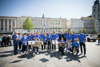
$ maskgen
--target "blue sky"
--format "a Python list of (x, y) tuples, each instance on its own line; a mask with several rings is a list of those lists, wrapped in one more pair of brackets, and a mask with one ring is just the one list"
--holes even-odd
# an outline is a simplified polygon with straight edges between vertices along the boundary
[(38, 17), (42, 17), (43, 14), (43, 12), (45, 17), (58, 18), (60, 17), (69, 19), (72, 18), (78, 18), (85, 17), (91, 15), (92, 11), (92, 7), (94, 3), (95, 0), (0, 0), (0, 16), (27, 16)]

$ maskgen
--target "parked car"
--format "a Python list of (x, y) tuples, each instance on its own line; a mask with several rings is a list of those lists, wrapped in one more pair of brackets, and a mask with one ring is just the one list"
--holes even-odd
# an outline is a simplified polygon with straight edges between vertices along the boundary
[(93, 40), (94, 43), (97, 39), (97, 36), (93, 34), (86, 34), (87, 39), (88, 43), (90, 40)]

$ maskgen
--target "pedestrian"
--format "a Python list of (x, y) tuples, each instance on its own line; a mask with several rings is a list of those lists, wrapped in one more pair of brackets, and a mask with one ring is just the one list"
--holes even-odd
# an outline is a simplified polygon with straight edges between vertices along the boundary
[(72, 39), (72, 44), (74, 41), (74, 39), (78, 39), (78, 35), (74, 33), (76, 32), (74, 30), (72, 35), (71, 33)]
[(19, 36), (17, 31), (16, 30), (15, 35), (14, 33), (12, 40), (13, 38), (14, 48), (14, 55), (18, 54), (17, 49), (18, 44), (19, 40), (18, 38)]
[(99, 35), (97, 37), (98, 40), (98, 44), (100, 44), (100, 32)]
[(83, 54), (82, 46), (84, 49), (84, 56), (86, 56), (86, 48), (85, 41), (87, 41), (86, 36), (86, 35), (82, 33), (82, 30), (80, 30), (80, 33), (78, 37), (79, 39), (80, 46), (81, 54)]
[(52, 35), (49, 35), (47, 39), (48, 43), (48, 50), (51, 50), (51, 44), (52, 38), (50, 36)]
[(21, 50), (22, 42), (21, 40), (23, 36), (22, 37), (21, 33), (19, 33), (19, 50)]
[(70, 51), (74, 53), (76, 51), (77, 52), (76, 55), (78, 55), (79, 51), (79, 42), (78, 44), (77, 39), (74, 39), (74, 43), (73, 41)]
[(2, 42), (2, 38), (0, 34), (0, 46), (2, 46), (1, 44)]
[(21, 40), (22, 42), (22, 50), (21, 55), (23, 52), (24, 54), (27, 47), (27, 39), (26, 34), (24, 34)]

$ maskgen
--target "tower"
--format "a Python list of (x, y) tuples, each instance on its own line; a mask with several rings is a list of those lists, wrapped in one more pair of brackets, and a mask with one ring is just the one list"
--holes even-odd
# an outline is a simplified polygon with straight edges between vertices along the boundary
[(44, 14), (43, 13), (42, 18), (44, 18)]
[(100, 21), (100, 5), (99, 0), (97, 0), (93, 3), (95, 4), (92, 6), (92, 17), (94, 17), (98, 20)]

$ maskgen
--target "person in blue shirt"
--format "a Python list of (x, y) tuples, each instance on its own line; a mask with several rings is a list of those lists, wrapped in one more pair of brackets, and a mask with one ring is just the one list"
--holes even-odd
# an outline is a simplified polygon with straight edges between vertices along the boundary
[(66, 29), (66, 33), (64, 35), (64, 40), (65, 42), (68, 34)]
[(43, 35), (42, 31), (40, 35), (40, 40), (42, 40), (44, 35)]
[[(56, 32), (53, 32), (52, 37), (52, 41), (54, 41), (55, 42), (57, 37), (55, 33)], [(56, 43), (54, 44), (52, 44), (52, 50), (56, 50)]]
[(21, 33), (19, 33), (19, 38), (18, 36), (19, 40), (19, 50), (21, 50), (22, 42), (21, 40), (23, 36), (22, 37)]
[[(30, 33), (27, 38), (28, 41), (32, 41), (32, 37)], [(29, 45), (28, 49), (31, 51), (31, 46)]]
[[(34, 55), (36, 51), (36, 54), (39, 54), (39, 47), (33, 47), (33, 55)], [(37, 37), (35, 37), (35, 41), (38, 41)]]
[(73, 40), (78, 38), (78, 37), (77, 33), (76, 35), (74, 30), (72, 36), (71, 34), (72, 38), (72, 43), (75, 41)]
[[(43, 41), (44, 45), (44, 49), (46, 49), (47, 39), (47, 37), (45, 33), (44, 32)], [(42, 46), (42, 51), (43, 49), (43, 44)]]
[(59, 42), (59, 45), (61, 43), (65, 43), (64, 45), (59, 47), (59, 53), (60, 51), (62, 55), (64, 55), (64, 51), (66, 44), (66, 41), (63, 40), (63, 36)]
[(77, 39), (74, 39), (74, 43), (73, 41), (70, 51), (74, 53), (74, 51), (77, 51), (76, 55), (78, 55), (79, 51), (79, 42), (78, 44)]
[(59, 37), (61, 33), (60, 34), (60, 30), (59, 29), (57, 36), (58, 36), (58, 40), (59, 42)]
[(35, 40), (36, 34), (35, 36), (35, 32), (32, 37), (32, 40)]
[(22, 50), (21, 54), (24, 53), (27, 47), (26, 44), (27, 46), (27, 38), (25, 34), (24, 33), (22, 40), (21, 38), (22, 44)]
[(71, 43), (72, 37), (70, 32), (68, 32), (68, 34), (66, 38), (67, 45), (66, 48), (66, 53), (68, 49), (71, 45)]
[(78, 35), (80, 45), (81, 53), (82, 54), (83, 54), (82, 45), (84, 49), (84, 57), (86, 54), (86, 48), (85, 43), (86, 39), (86, 35), (82, 33), (82, 30), (80, 30), (80, 32), (79, 37)]
[(48, 50), (51, 49), (51, 45), (52, 37), (51, 39), (50, 34), (47, 39), (48, 43)]
[(49, 36), (49, 34), (51, 38), (51, 33), (49, 32), (47, 36), (48, 38)]
[(36, 35), (36, 36), (38, 40), (40, 40), (40, 36), (38, 32)]

